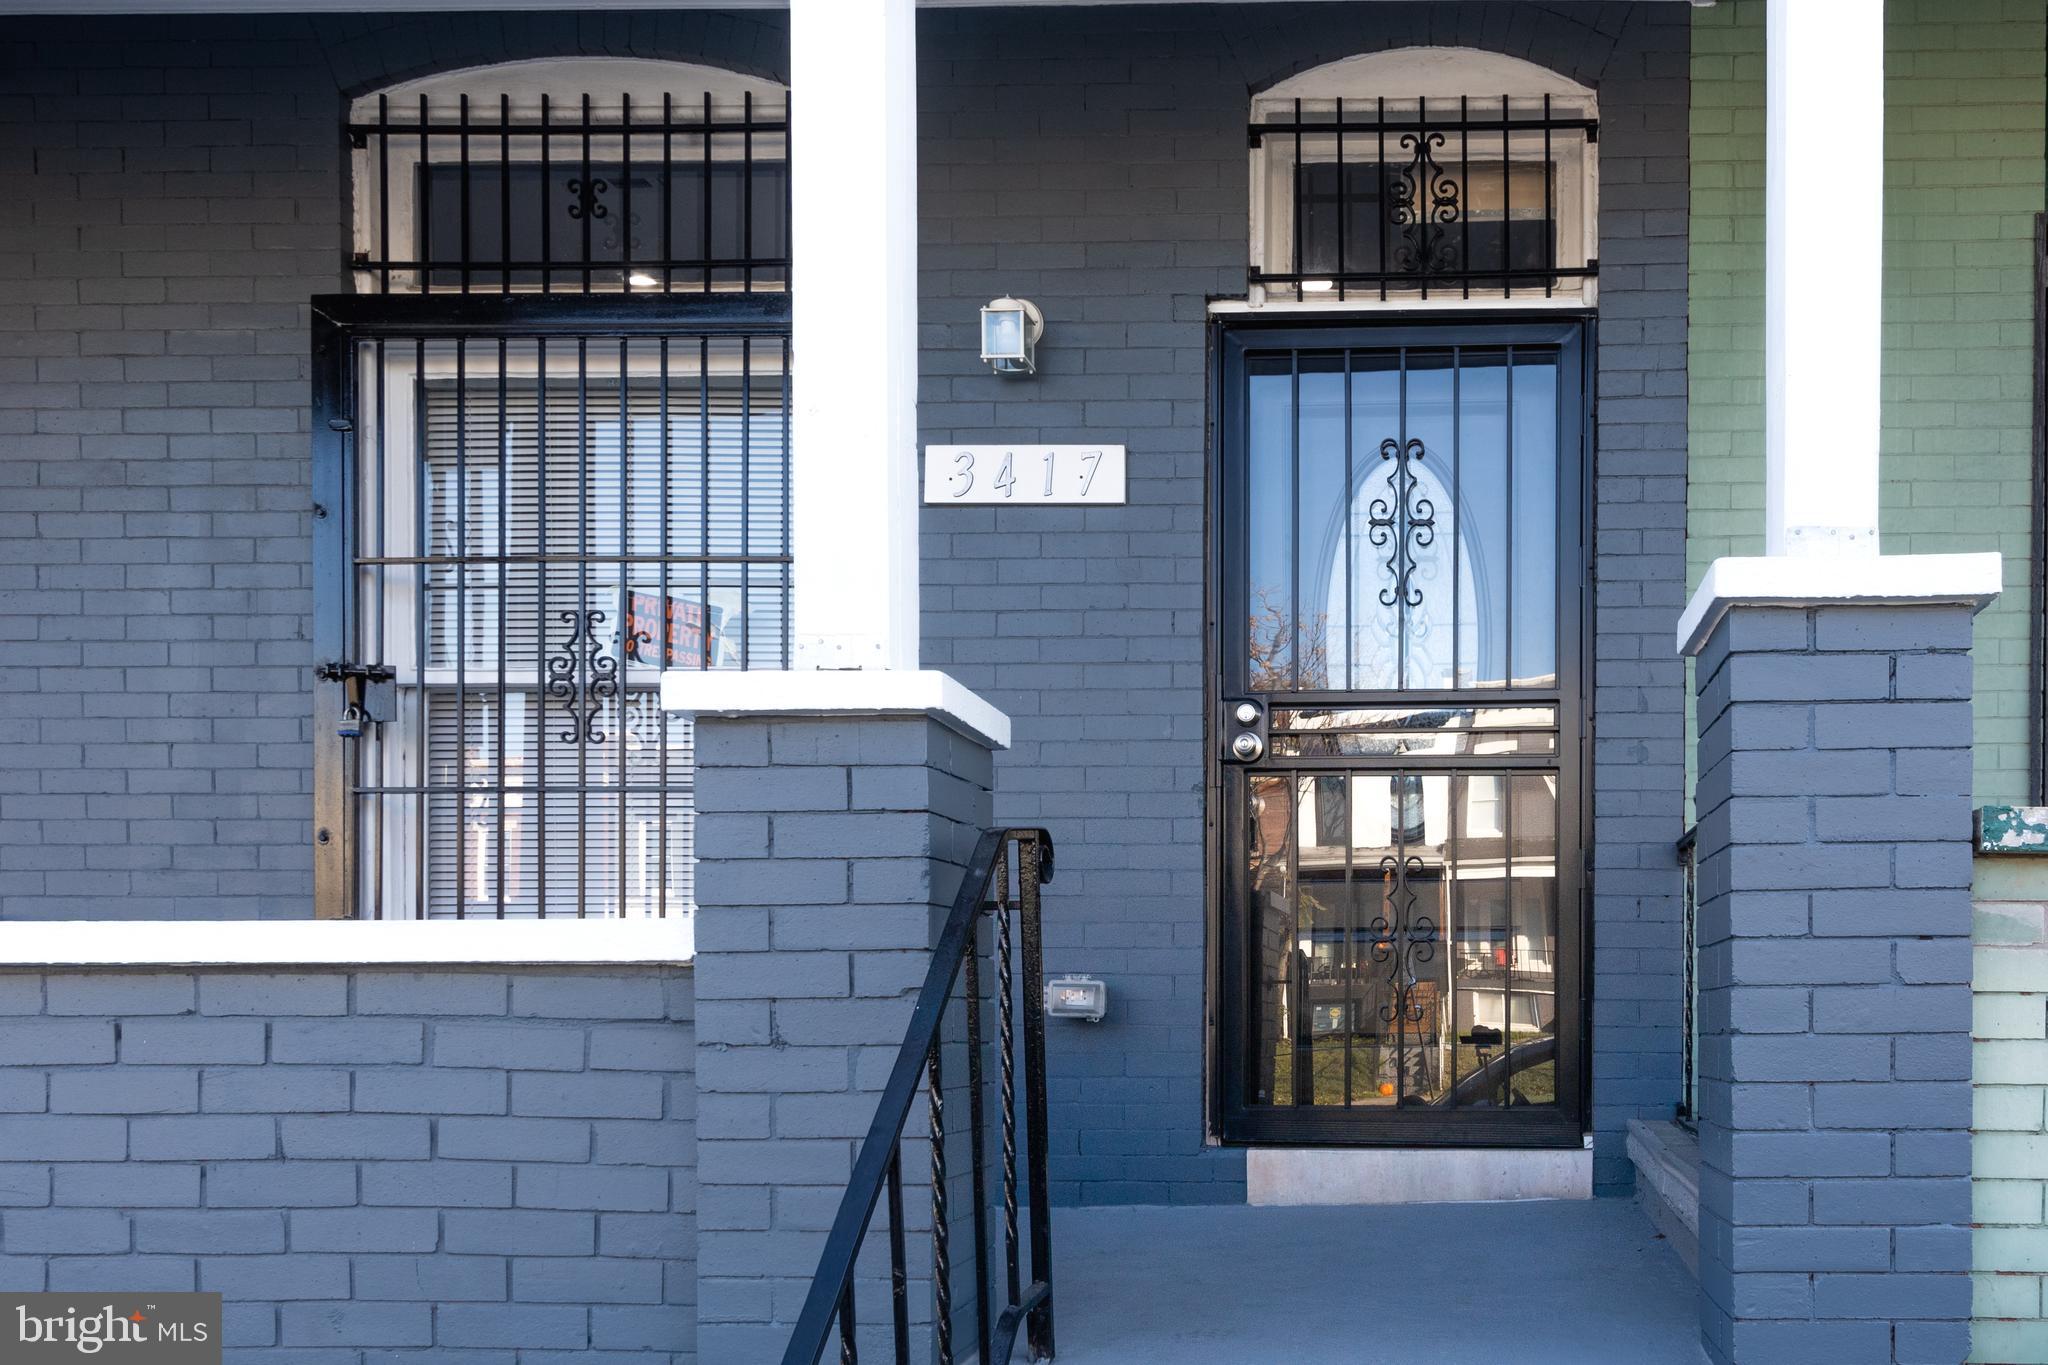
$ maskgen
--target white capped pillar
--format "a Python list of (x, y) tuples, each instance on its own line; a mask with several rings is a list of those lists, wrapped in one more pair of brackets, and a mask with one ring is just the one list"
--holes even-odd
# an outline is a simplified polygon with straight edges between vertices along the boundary
[(1000, 711), (941, 672), (919, 670), (919, 493), (916, 414), (918, 367), (914, 0), (790, 0), (792, 329), (791, 448), (792, 659), (789, 671), (669, 669), (661, 677), (662, 702), (668, 711), (701, 715), (925, 715), (993, 748), (1009, 745), (1009, 720)]
[(1864, 556), (1878, 553), (1883, 139), (1883, 5), (1872, 0), (1773, 0), (1767, 8), (1766, 552), (1773, 556)]
[(793, 667), (801, 669), (915, 669), (918, 661), (918, 493), (916, 451), (917, 320), (914, 0), (792, 0), (790, 7), (792, 130), (792, 443)]

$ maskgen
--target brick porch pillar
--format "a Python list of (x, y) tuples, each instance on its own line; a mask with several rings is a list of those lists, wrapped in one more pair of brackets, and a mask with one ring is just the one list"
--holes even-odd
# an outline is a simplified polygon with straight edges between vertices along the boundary
[[(1697, 656), (1699, 747), (1698, 824), (1701, 1023), (1699, 1260), (1703, 1341), (1717, 1362), (1957, 1362), (1967, 1355), (1971, 1306), (1970, 1251), (1971, 615), (1997, 588), (1997, 556), (1912, 557), (1983, 588), (1940, 599), (1819, 594), (1819, 606), (1714, 597), (1711, 576), (1680, 634)], [(1856, 561), (1842, 570), (1848, 580), (1909, 580), (1905, 558)], [(1801, 569), (1773, 571), (1796, 583)]]
[[(906, 1029), (933, 941), (977, 837), (991, 822), (991, 745), (923, 714), (853, 716), (701, 717), (698, 723), (697, 1047), (699, 1216), (698, 1277), (699, 1358), (725, 1365), (771, 1365), (782, 1358), (860, 1144)], [(915, 1340), (931, 1331), (929, 1158), (916, 1139), (926, 1122), (919, 1106), (906, 1129), (906, 1224)], [(866, 1247), (860, 1298), (864, 1329), (886, 1323), (886, 1216), (879, 1211)]]

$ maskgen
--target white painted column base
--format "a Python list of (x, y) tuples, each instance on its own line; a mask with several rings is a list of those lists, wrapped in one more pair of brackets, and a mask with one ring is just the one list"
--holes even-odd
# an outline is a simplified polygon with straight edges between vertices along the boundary
[(1579, 1199), (1592, 1198), (1592, 1150), (1588, 1149), (1297, 1149), (1260, 1147), (1247, 1151), (1248, 1203), (1254, 1206), (1378, 1205), (1453, 1202)]
[(1733, 606), (1926, 605), (1965, 603), (1980, 609), (1998, 596), (2002, 587), (2002, 556), (1995, 552), (1879, 556), (1859, 558), (1807, 558), (1784, 556), (1726, 557), (1713, 560), (1680, 619), (1675, 636), (1678, 654), (1695, 656), (1727, 610)]
[(945, 673), (934, 670), (792, 670), (784, 671), (709, 671), (669, 670), (662, 675), (661, 704), (669, 712), (733, 716), (926, 715), (995, 749), (1008, 749), (1012, 730), (1007, 715)]

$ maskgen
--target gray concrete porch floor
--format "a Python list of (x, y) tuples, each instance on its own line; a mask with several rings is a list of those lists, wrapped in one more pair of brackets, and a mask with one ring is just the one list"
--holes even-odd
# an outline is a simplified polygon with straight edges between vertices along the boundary
[(1534, 1365), (1700, 1365), (1696, 1285), (1678, 1258), (1631, 1200), (1597, 1200), (1332, 1208), (1150, 1207), (1058, 1210), (1053, 1233), (1058, 1365)]

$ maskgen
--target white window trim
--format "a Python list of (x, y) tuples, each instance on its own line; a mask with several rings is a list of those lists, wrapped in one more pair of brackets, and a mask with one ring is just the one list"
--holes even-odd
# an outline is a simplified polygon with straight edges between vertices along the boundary
[(682, 965), (695, 960), (694, 925), (690, 915), (660, 919), (443, 920), (85, 921), (0, 923), (0, 968), (116, 967), (467, 965)]
[[(1362, 54), (1303, 71), (1253, 96), (1249, 109), (1253, 121), (1289, 110), (1295, 101), (1343, 99), (1360, 104), (1383, 97), (1391, 103), (1426, 99), (1446, 108), (1461, 95), (1528, 101), (1549, 97), (1588, 118), (1598, 118), (1596, 92), (1536, 63), (1476, 48), (1418, 47)], [(1583, 308), (1597, 303), (1597, 278), (1564, 281), (1551, 295), (1521, 293), (1513, 296), (1421, 297), (1419, 291), (1390, 288), (1386, 301), (1363, 285), (1341, 298), (1270, 298), (1262, 287), (1249, 288), (1245, 299), (1212, 301), (1210, 314), (1363, 312)], [(1576, 227), (1585, 260), (1598, 259), (1598, 143), (1589, 143), (1578, 162), (1559, 156), (1556, 213), (1560, 232)], [(1270, 156), (1264, 140), (1249, 155), (1248, 260), (1258, 267), (1266, 263), (1268, 203), (1274, 180), (1292, 165), (1291, 148), (1285, 158)], [(1290, 235), (1294, 205), (1291, 193), (1273, 198), (1275, 231)]]

